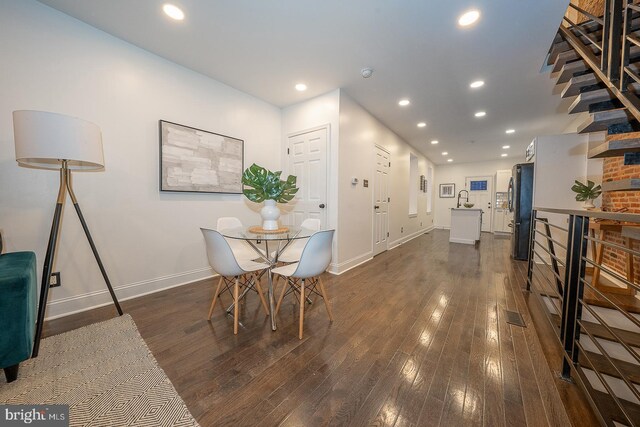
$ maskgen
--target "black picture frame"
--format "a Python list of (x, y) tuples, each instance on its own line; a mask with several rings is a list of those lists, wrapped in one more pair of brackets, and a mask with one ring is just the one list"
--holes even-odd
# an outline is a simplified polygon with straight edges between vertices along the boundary
[(455, 183), (447, 183), (443, 184), (439, 184), (439, 198), (455, 198)]
[[(161, 192), (215, 193), (226, 194), (242, 194), (243, 188), (241, 179), (244, 168), (244, 140), (237, 138), (165, 120), (159, 120), (159, 188)], [(189, 158), (189, 153), (194, 155)]]

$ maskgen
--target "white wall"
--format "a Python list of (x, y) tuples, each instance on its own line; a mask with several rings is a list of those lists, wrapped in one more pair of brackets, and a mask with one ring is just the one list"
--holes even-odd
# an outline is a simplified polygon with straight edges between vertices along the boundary
[[(442, 165), (436, 166), (435, 173), (435, 178), (436, 184), (434, 189), (435, 197), (435, 226), (439, 228), (450, 228), (450, 209), (456, 207), (457, 195), (460, 190), (464, 189), (465, 185), (465, 178), (471, 176), (495, 176), (497, 170), (506, 169), (512, 169), (513, 165), (525, 162), (525, 158), (507, 158), (493, 161)], [(445, 183), (455, 183), (456, 198), (439, 198), (439, 185)]]
[[(394, 247), (426, 231), (432, 226), (433, 214), (427, 214), (427, 195), (419, 192), (418, 201), (418, 215), (409, 217), (409, 166), (411, 153), (418, 157), (419, 175), (427, 175), (429, 160), (391, 131), (342, 91), (340, 99), (339, 185), (339, 224), (340, 232), (339, 255), (339, 268), (343, 271), (371, 257), (373, 248), (373, 210), (374, 152), (376, 143), (391, 153), (391, 162), (389, 184), (391, 201), (389, 205), (389, 249)], [(357, 177), (360, 182), (357, 186), (351, 185), (351, 177)], [(364, 188), (362, 184), (363, 179), (369, 179), (369, 188)], [(419, 187), (419, 180), (412, 184)]]
[[(151, 54), (34, 1), (4, 2), (0, 20), (0, 94), (0, 227), (4, 232), (7, 251), (35, 250), (41, 270), (57, 193), (58, 175), (54, 172), (20, 168), (15, 162), (11, 112), (20, 109), (45, 110), (79, 117), (96, 123), (102, 128), (106, 170), (99, 173), (76, 173), (74, 182), (77, 196), (107, 270), (119, 296), (123, 298), (197, 279), (210, 275), (199, 226), (214, 226), (218, 216), (236, 215), (247, 223), (256, 222), (257, 215), (241, 195), (162, 193), (158, 192), (158, 120), (163, 119), (240, 138), (245, 141), (245, 166), (255, 161), (270, 168), (279, 168), (281, 164), (281, 112), (278, 108)], [(62, 287), (52, 289), (48, 315), (53, 316), (107, 302), (109, 297), (72, 207), (69, 203), (65, 209), (55, 271), (62, 271)]]
[[(329, 191), (329, 226), (336, 229), (332, 262), (329, 271), (339, 274), (371, 258), (373, 246), (373, 193), (374, 149), (377, 143), (391, 152), (390, 193), (392, 200), (389, 207), (391, 248), (427, 230), (432, 224), (433, 216), (426, 213), (426, 195), (419, 194), (419, 213), (411, 218), (408, 214), (409, 158), (410, 152), (419, 157), (419, 174), (427, 175), (428, 160), (411, 147), (354, 101), (343, 91), (337, 90), (304, 102), (282, 109), (282, 137), (284, 142), (292, 134), (326, 125), (330, 126), (329, 157), (330, 180)], [(358, 185), (350, 184), (353, 177), (360, 179)], [(365, 188), (362, 183), (367, 178), (370, 187)], [(284, 150), (282, 150), (283, 162), (286, 166)]]
[(581, 209), (583, 204), (575, 200), (575, 194), (571, 189), (576, 179), (584, 182), (587, 174), (587, 156), (589, 136), (576, 134), (564, 134), (560, 135), (544, 136), (536, 138), (536, 143), (534, 167), (534, 187), (533, 204), (537, 207), (547, 207), (563, 209)]
[[(590, 136), (586, 134), (575, 134), (568, 134), (545, 136), (536, 138), (534, 170), (534, 184), (533, 207), (541, 207), (563, 209), (583, 209), (583, 202), (575, 201), (575, 194), (571, 189), (576, 179), (585, 182), (588, 174), (588, 162), (587, 158)], [(547, 218), (551, 224), (564, 228), (568, 227), (568, 215), (545, 212), (539, 212), (538, 217)], [(555, 227), (551, 227), (550, 231), (553, 239), (566, 245), (567, 233)], [(543, 248), (547, 248), (548, 242), (542, 234), (546, 232), (542, 226), (538, 225), (538, 233), (536, 239)], [(556, 247), (555, 252), (560, 259), (565, 259), (566, 251), (561, 247)], [(541, 249), (536, 251), (549, 263), (551, 258)], [(535, 262), (541, 262), (537, 256)]]

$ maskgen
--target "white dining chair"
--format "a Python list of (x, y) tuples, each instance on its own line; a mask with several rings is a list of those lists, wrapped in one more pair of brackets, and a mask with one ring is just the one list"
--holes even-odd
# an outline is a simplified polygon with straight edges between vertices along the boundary
[(332, 243), (334, 230), (327, 230), (314, 233), (308, 240), (302, 252), (299, 262), (294, 263), (273, 269), (272, 273), (277, 277), (274, 287), (282, 276), (285, 280), (278, 301), (276, 309), (277, 314), (285, 296), (290, 293), (298, 293), (299, 309), (299, 339), (303, 338), (304, 318), (304, 311), (306, 295), (313, 293), (322, 297), (331, 323), (333, 319), (330, 305), (323, 282), (320, 276), (328, 267), (332, 256)]
[[(254, 260), (260, 256), (256, 252), (245, 240), (238, 239), (225, 238), (237, 260)], [(237, 217), (221, 217), (217, 219), (216, 230), (218, 231), (237, 228), (244, 228), (242, 223)]]
[[(291, 263), (299, 261), (303, 250), (309, 238), (303, 238), (301, 239), (296, 239), (288, 245), (278, 257), (278, 262)], [(315, 218), (307, 218), (302, 223), (300, 227), (314, 231), (320, 231), (321, 221)]]
[[(220, 294), (224, 291), (229, 291), (231, 294), (231, 287), (233, 284), (234, 316), (234, 334), (238, 333), (238, 326), (240, 306), (239, 302), (240, 298), (240, 286), (250, 289), (254, 287), (260, 298), (261, 302), (266, 314), (269, 315), (269, 313), (260, 282), (256, 274), (269, 268), (268, 264), (261, 263), (243, 259), (237, 259), (234, 254), (227, 240), (218, 231), (209, 229), (201, 228), (206, 245), (206, 249), (208, 260), (213, 270), (220, 275), (220, 279), (213, 297), (208, 316), (208, 320), (210, 320), (217, 300)], [(243, 281), (239, 280), (246, 275), (251, 276)], [(221, 288), (225, 285), (224, 289)]]

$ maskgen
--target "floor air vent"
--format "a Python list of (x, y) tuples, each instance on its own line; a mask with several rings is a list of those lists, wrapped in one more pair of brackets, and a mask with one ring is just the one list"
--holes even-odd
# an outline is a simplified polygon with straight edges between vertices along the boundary
[(526, 327), (526, 326), (522, 317), (520, 313), (515, 311), (513, 311), (505, 310), (507, 321), (507, 323), (522, 327)]

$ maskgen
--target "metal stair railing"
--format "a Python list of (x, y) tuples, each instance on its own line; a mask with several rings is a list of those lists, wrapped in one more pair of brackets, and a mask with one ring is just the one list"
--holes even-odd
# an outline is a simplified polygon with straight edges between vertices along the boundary
[[(614, 420), (632, 426), (640, 426), (640, 350), (640, 317), (628, 311), (624, 306), (625, 301), (598, 288), (586, 274), (588, 266), (598, 268), (621, 284), (640, 293), (640, 283), (633, 277), (626, 277), (592, 257), (587, 256), (587, 247), (593, 243), (628, 254), (634, 257), (640, 257), (640, 252), (629, 245), (622, 245), (589, 235), (589, 222), (606, 220), (614, 224), (640, 226), (640, 214), (555, 209), (535, 207), (532, 214), (529, 270), (527, 276), (527, 289), (536, 295), (557, 337), (562, 352), (561, 369), (562, 378), (575, 382), (582, 388), (603, 425), (614, 426)], [(550, 245), (559, 246), (567, 252), (563, 260), (556, 256)], [(552, 221), (537, 216), (544, 211)], [(557, 240), (567, 240), (565, 245)], [(608, 403), (604, 402), (602, 392), (606, 398)], [(560, 226), (566, 222), (568, 227)]]
[[(640, 38), (631, 33), (631, 27), (633, 12), (640, 12), (640, 7), (631, 0), (605, 0), (602, 18), (596, 16), (571, 3), (568, 8), (573, 9), (588, 17), (594, 22), (602, 26), (602, 38), (600, 42), (591, 37), (583, 28), (585, 23), (576, 23), (572, 21), (565, 15), (562, 20), (569, 25), (560, 25), (559, 32), (562, 36), (631, 114), (640, 122), (640, 99), (636, 94), (629, 90), (629, 84), (633, 81), (640, 83), (640, 76), (630, 68), (630, 48), (632, 44), (640, 47)], [(594, 45), (600, 54), (600, 58), (589, 49), (589, 45)], [(580, 36), (587, 39), (587, 45), (582, 41)]]

